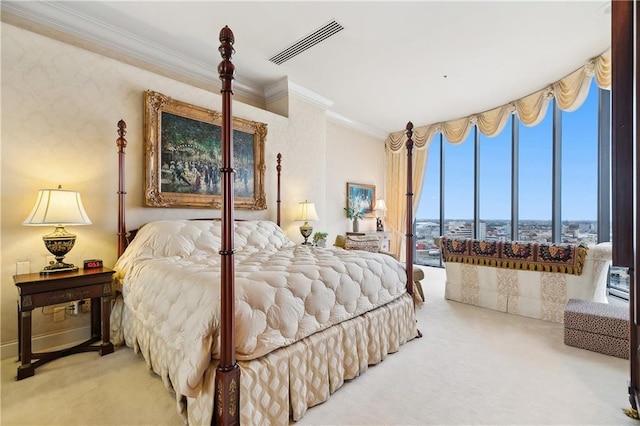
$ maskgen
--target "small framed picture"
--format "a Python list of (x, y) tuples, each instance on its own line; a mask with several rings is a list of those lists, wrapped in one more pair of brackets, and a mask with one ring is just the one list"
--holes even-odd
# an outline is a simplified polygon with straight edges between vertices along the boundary
[(371, 185), (354, 183), (347, 183), (347, 208), (349, 208), (362, 212), (364, 217), (374, 217), (374, 206), (376, 198), (375, 189), (375, 185)]

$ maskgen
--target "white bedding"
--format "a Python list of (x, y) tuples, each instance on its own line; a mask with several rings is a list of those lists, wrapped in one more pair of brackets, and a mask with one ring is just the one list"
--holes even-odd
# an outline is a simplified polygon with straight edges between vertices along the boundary
[[(396, 299), (405, 293), (406, 275), (403, 265), (391, 257), (382, 254), (336, 249), (322, 249), (295, 245), (276, 224), (266, 221), (244, 221), (236, 223), (235, 241), (236, 311), (236, 356), (239, 361), (254, 359)], [(117, 276), (121, 282), (123, 295), (128, 314), (123, 317), (123, 331), (128, 345), (160, 348), (172, 353), (166, 366), (153, 366), (155, 370), (166, 370), (176, 392), (193, 397), (200, 391), (203, 375), (212, 358), (219, 357), (219, 301), (221, 226), (220, 221), (199, 221), (175, 220), (154, 222), (144, 226), (116, 264)]]

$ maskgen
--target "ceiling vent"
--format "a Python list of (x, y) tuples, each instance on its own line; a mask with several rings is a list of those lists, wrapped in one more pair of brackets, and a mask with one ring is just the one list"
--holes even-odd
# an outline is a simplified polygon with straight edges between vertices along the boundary
[(317, 44), (325, 40), (340, 31), (344, 29), (339, 23), (333, 20), (311, 33), (301, 39), (285, 49), (271, 57), (269, 61), (279, 65), (305, 51)]

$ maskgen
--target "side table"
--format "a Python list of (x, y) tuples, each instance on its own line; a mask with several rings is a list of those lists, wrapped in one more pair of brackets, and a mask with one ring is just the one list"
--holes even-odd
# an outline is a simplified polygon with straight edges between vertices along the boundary
[(363, 235), (370, 236), (376, 236), (380, 239), (381, 245), (380, 249), (386, 252), (390, 252), (390, 248), (391, 234), (390, 232), (380, 231), (370, 231), (372, 232), (367, 232)]
[[(35, 368), (56, 359), (72, 354), (91, 351), (98, 351), (101, 356), (114, 352), (114, 348), (110, 340), (110, 317), (112, 290), (112, 276), (114, 271), (105, 267), (92, 269), (80, 269), (74, 272), (62, 272), (43, 275), (36, 273), (16, 275), (12, 278), (19, 291), (18, 310), (18, 340), (20, 365), (17, 370), (17, 381), (35, 375)], [(33, 309), (82, 299), (91, 298), (91, 339), (72, 347), (52, 352), (32, 353), (32, 313)], [(100, 346), (92, 344), (101, 340)]]

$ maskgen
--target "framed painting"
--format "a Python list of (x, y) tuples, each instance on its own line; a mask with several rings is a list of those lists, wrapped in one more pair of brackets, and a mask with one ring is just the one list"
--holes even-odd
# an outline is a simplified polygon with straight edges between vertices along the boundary
[(357, 211), (361, 211), (364, 217), (374, 217), (375, 214), (374, 209), (375, 199), (376, 201), (375, 192), (375, 186), (371, 185), (354, 183), (347, 183), (347, 208), (351, 208)]
[[(221, 164), (221, 113), (185, 103), (153, 91), (146, 91), (144, 95), (145, 181), (145, 205), (152, 207), (195, 207), (220, 209), (222, 205), (220, 168)], [(267, 125), (234, 117), (233, 122), (233, 165), (235, 172), (234, 191), (235, 209), (266, 210), (266, 199), (264, 189), (264, 178), (265, 168), (264, 155)]]

